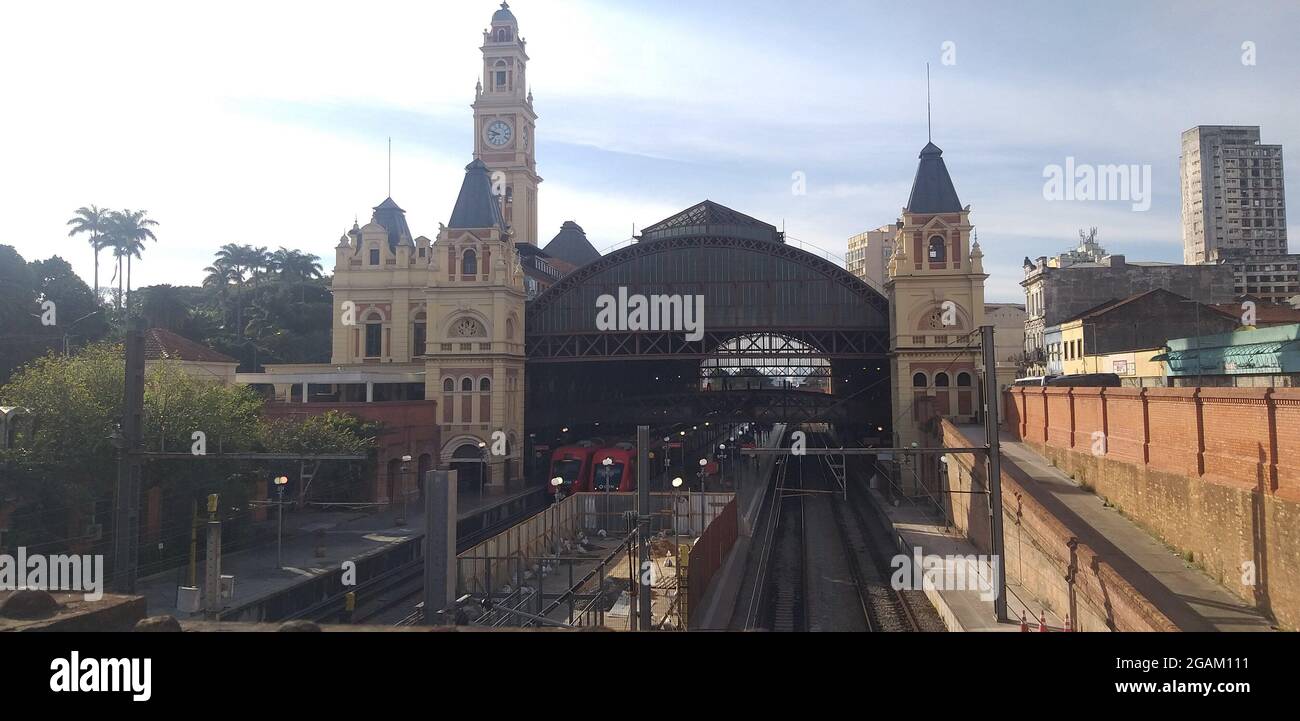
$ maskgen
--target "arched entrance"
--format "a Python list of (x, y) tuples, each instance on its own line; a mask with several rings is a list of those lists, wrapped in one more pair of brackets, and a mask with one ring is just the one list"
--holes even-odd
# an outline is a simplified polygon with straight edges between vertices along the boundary
[(480, 484), (486, 482), (484, 475), (483, 451), (476, 442), (466, 441), (458, 445), (453, 452), (450, 461), (451, 468), (457, 471), (458, 487), (471, 488), (477, 491)]

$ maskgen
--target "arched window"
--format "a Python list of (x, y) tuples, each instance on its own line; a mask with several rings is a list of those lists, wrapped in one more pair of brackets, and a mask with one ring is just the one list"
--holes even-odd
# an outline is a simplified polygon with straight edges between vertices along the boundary
[(455, 382), (450, 378), (445, 378), (443, 384), (443, 392), (454, 392), (455, 388)]
[(948, 387), (950, 382), (948, 374), (944, 372), (941, 372), (935, 376), (935, 387)]
[(946, 254), (945, 241), (943, 237), (939, 235), (930, 237), (928, 249), (928, 258), (931, 263), (942, 263), (946, 261)]
[(506, 340), (513, 340), (514, 332), (514, 322), (512, 318), (507, 318), (506, 323)]
[(462, 275), (471, 276), (477, 274), (477, 257), (474, 250), (468, 248), (463, 255), (462, 264)]
[(491, 380), (485, 377), (480, 380), (479, 387), (480, 392), (490, 392), (491, 388)]
[(927, 380), (926, 375), (922, 372), (916, 372), (913, 377), (913, 387), (922, 388), (927, 387)]
[(473, 380), (467, 377), (462, 380), (461, 387), (462, 392), (473, 392)]
[(970, 374), (965, 372), (960, 372), (957, 377), (957, 386), (962, 387), (967, 387), (971, 386), (971, 378)]

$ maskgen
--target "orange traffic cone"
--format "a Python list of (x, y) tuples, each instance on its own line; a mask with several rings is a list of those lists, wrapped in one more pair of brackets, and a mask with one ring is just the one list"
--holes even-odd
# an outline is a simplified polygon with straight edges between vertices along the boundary
[(1041, 632), (1047, 632), (1048, 630), (1045, 617), (1045, 612), (1041, 611), (1040, 612), (1038, 631)]
[(1025, 612), (1022, 610), (1020, 622), (1020, 632), (1028, 632), (1028, 626)]
[(1073, 628), (1071, 620), (1069, 615), (1067, 614), (1064, 621), (1064, 632), (1073, 632)]

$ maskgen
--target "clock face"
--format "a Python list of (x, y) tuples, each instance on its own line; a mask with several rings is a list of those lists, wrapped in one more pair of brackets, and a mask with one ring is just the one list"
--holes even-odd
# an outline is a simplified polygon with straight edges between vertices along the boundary
[(494, 146), (503, 146), (509, 142), (512, 136), (512, 128), (508, 123), (502, 120), (494, 120), (487, 128), (486, 138), (488, 143)]

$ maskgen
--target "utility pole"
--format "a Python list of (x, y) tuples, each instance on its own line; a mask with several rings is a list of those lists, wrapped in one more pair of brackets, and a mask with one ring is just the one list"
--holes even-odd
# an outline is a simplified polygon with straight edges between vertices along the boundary
[(651, 518), (649, 482), (650, 467), (648, 454), (650, 444), (649, 425), (638, 425), (637, 430), (637, 495), (639, 555), (640, 564), (639, 569), (641, 585), (639, 597), (639, 626), (641, 630), (651, 630), (653, 622), (652, 617), (652, 585), (649, 578), (650, 558), (649, 546), (651, 534)]
[(435, 624), (437, 612), (449, 606), (454, 599), (456, 574), (457, 470), (436, 470), (427, 472), (425, 479), (425, 515), (426, 527), (424, 543), (424, 604), (422, 618), (423, 625), (431, 626)]
[(142, 428), (144, 381), (144, 339), (140, 319), (129, 317), (125, 340), (125, 380), (121, 424), (113, 439), (118, 449), (117, 485), (115, 490), (113, 560), (114, 573), (113, 588), (117, 593), (131, 594), (135, 593), (136, 573), (138, 558), (138, 518), (140, 483), (140, 458), (138, 454), (142, 449)]
[(208, 498), (207, 509), (209, 513), (209, 519), (207, 523), (207, 537), (205, 553), (205, 572), (204, 607), (207, 618), (215, 621), (221, 608), (221, 523), (218, 518), (219, 498), (218, 494), (210, 494)]
[(989, 499), (991, 507), (991, 551), (996, 568), (997, 594), (994, 601), (994, 608), (997, 622), (1008, 622), (1006, 590), (1002, 500), (1001, 489), (998, 398), (998, 387), (996, 375), (996, 355), (994, 341), (994, 326), (986, 325), (981, 328), (983, 359), (985, 368), (984, 401), (984, 416), (988, 453), (988, 479), (990, 494)]

